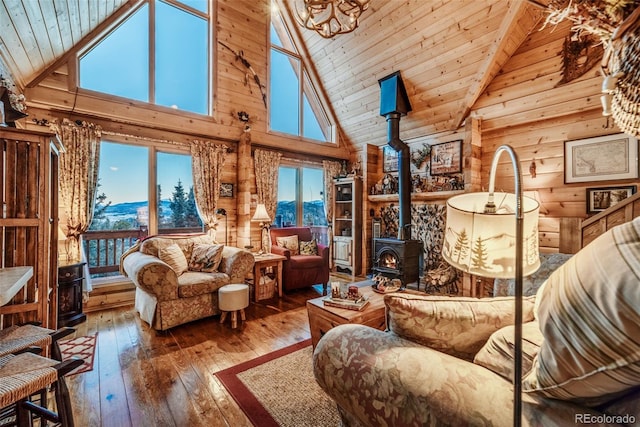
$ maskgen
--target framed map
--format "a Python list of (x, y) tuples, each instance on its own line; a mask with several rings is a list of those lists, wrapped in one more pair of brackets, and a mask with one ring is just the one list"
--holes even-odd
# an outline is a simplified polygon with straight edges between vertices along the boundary
[(587, 182), (638, 178), (638, 140), (630, 135), (622, 133), (605, 136), (571, 141), (566, 141), (564, 146), (565, 174), (565, 183)]

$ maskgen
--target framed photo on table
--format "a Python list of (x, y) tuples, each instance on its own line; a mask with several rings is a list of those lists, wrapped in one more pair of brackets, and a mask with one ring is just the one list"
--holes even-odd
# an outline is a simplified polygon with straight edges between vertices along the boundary
[(453, 141), (432, 145), (430, 159), (430, 175), (441, 175), (445, 174), (458, 173), (462, 172), (462, 140)]
[(566, 141), (564, 147), (565, 173), (565, 183), (572, 183), (628, 179), (638, 178), (638, 141), (635, 137), (622, 133), (610, 135), (571, 141)]
[(621, 201), (636, 193), (637, 188), (634, 184), (630, 186), (604, 187), (598, 188), (586, 188), (587, 212), (589, 214), (595, 214), (615, 205)]

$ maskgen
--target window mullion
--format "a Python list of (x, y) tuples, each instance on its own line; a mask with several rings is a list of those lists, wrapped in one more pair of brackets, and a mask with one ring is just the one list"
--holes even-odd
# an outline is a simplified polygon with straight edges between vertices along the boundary
[(149, 211), (149, 234), (158, 234), (158, 230), (159, 222), (157, 205), (158, 207), (157, 186), (157, 149), (154, 147), (149, 147), (148, 153), (149, 157), (149, 161), (148, 179), (149, 185), (148, 189)]
[(296, 178), (296, 196), (297, 222), (297, 226), (303, 226), (303, 178), (302, 167), (297, 167)]
[(156, 100), (155, 91), (155, 56), (156, 58), (155, 49), (156, 40), (155, 33), (156, 29), (155, 10), (155, 0), (149, 0), (149, 70), (149, 102), (155, 105), (155, 98)]
[(304, 84), (303, 65), (301, 59), (298, 63), (299, 67), (298, 73), (299, 79), (299, 105), (298, 103), (299, 111), (298, 116), (299, 122), (298, 126), (299, 130), (299, 136), (304, 136), (304, 120), (303, 116), (304, 106)]

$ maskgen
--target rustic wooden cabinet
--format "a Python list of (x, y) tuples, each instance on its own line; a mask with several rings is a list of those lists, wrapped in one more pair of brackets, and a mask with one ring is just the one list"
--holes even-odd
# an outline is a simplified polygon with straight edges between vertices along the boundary
[(357, 275), (361, 274), (362, 242), (362, 181), (358, 176), (334, 179), (335, 202), (333, 209), (333, 263), (337, 272), (342, 272)]
[(57, 315), (58, 323), (58, 327), (67, 326), (72, 326), (85, 321), (87, 316), (83, 313), (82, 289), (82, 285), (84, 278), (84, 270), (85, 262), (78, 262), (70, 264), (60, 264), (58, 268), (58, 310)]
[(0, 199), (2, 203), (2, 210), (0, 218), (0, 244), (2, 248), (2, 259), (0, 264), (4, 267), (29, 266), (33, 267), (33, 275), (21, 290), (6, 304), (0, 307), (1, 328), (14, 324), (35, 321), (46, 327), (55, 328), (57, 321), (57, 285), (58, 157), (62, 147), (55, 134), (0, 126), (0, 145), (3, 157), (0, 163)]

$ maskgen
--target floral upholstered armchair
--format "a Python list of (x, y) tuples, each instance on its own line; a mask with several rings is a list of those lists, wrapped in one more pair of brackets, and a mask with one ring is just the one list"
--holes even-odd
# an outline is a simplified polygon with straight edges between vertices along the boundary
[[(341, 325), (330, 330), (318, 341), (313, 359), (315, 377), (320, 386), (336, 401), (344, 426), (439, 426), (444, 425), (513, 426), (513, 325), (514, 299), (510, 297), (478, 299), (458, 297), (440, 297), (395, 293), (385, 295), (388, 331), (384, 332), (361, 325)], [(589, 244), (554, 271), (535, 295), (523, 300), (523, 391), (522, 426), (613, 425), (639, 425), (640, 414), (640, 221), (639, 217), (607, 232)]]
[(157, 330), (165, 330), (178, 325), (220, 313), (218, 306), (218, 289), (227, 284), (244, 282), (254, 263), (254, 257), (249, 251), (216, 243), (210, 235), (157, 236), (151, 237), (138, 243), (121, 257), (121, 273), (131, 279), (136, 286), (135, 307), (142, 319)]

